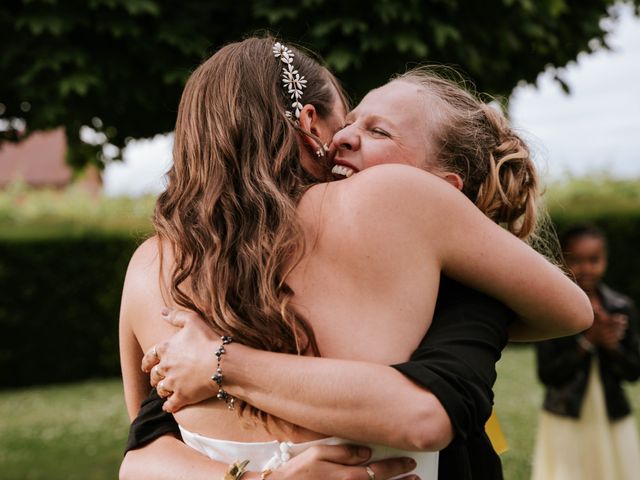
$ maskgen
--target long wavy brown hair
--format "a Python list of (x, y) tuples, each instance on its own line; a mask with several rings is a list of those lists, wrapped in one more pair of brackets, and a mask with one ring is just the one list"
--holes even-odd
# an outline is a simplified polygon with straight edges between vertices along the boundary
[[(296, 203), (313, 181), (300, 164), (299, 126), (284, 115), (292, 101), (282, 84), (282, 64), (273, 54), (274, 38), (254, 38), (224, 46), (194, 71), (186, 84), (178, 110), (173, 151), (173, 166), (168, 174), (168, 186), (155, 205), (154, 224), (159, 238), (171, 246), (176, 261), (170, 275), (169, 293), (176, 304), (200, 314), (218, 334), (230, 335), (243, 344), (265, 350), (299, 354), (308, 351), (319, 354), (311, 326), (291, 306), (292, 291), (286, 284), (287, 275), (304, 254), (303, 236), (296, 215)], [(314, 105), (320, 118), (331, 115), (337, 95), (342, 95), (338, 82), (319, 62), (300, 50), (287, 45), (295, 52), (294, 67), (308, 79), (302, 103)]]

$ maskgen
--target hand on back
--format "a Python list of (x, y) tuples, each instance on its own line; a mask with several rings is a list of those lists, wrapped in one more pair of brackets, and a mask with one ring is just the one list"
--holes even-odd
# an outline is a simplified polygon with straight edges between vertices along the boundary
[(586, 331), (583, 335), (593, 344), (609, 350), (616, 350), (624, 337), (628, 324), (628, 316), (621, 314), (610, 314), (601, 308), (594, 308), (594, 321), (593, 326)]
[[(408, 458), (400, 458), (390, 459), (369, 463), (369, 469), (362, 465), (370, 457), (370, 450), (366, 448), (348, 445), (319, 445), (310, 448), (285, 463), (269, 475), (269, 480), (295, 480), (299, 479), (312, 480), (340, 479), (349, 480), (386, 480), (412, 471), (416, 467), (415, 460)], [(414, 475), (403, 476), (401, 480), (420, 480), (418, 476)]]
[(168, 398), (163, 407), (164, 411), (175, 412), (185, 406), (198, 403), (216, 395), (218, 388), (211, 376), (216, 372), (216, 358), (214, 353), (221, 340), (198, 315), (192, 312), (178, 310), (164, 309), (162, 313), (163, 319), (180, 329), (177, 333), (167, 340), (152, 347), (144, 356), (142, 362), (142, 370), (150, 373), (150, 384), (156, 387), (160, 396)]

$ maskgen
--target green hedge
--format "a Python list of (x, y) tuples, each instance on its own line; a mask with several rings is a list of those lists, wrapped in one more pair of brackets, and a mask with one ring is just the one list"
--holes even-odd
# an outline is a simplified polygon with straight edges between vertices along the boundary
[[(0, 387), (6, 387), (78, 380), (86, 378), (119, 375), (117, 328), (121, 289), (128, 261), (140, 239), (127, 234), (74, 232), (65, 237), (58, 232), (51, 238), (30, 235), (26, 238), (0, 238), (0, 356)], [(640, 256), (635, 254), (640, 242), (640, 211), (626, 210), (621, 213), (601, 212), (594, 214), (585, 209), (566, 211), (556, 209), (552, 214), (559, 231), (571, 223), (589, 221), (599, 225), (608, 235), (610, 247), (610, 266), (606, 280), (615, 288), (626, 293), (640, 304)]]
[(119, 375), (117, 331), (120, 298), (123, 281), (128, 261), (138, 242), (131, 237), (93, 234), (66, 238), (59, 236), (54, 238), (4, 239), (0, 243), (0, 386), (5, 387), (76, 380), (84, 378)]

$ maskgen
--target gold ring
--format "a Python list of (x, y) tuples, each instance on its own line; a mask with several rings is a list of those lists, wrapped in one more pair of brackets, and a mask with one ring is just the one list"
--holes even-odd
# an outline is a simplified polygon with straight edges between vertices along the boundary
[(156, 390), (159, 396), (162, 397), (169, 396), (173, 394), (173, 391), (170, 390), (166, 388), (165, 389), (164, 382), (162, 381), (158, 383)]
[(369, 480), (376, 480), (376, 476), (374, 471), (373, 470), (370, 466), (365, 466), (366, 473), (368, 474), (369, 478)]

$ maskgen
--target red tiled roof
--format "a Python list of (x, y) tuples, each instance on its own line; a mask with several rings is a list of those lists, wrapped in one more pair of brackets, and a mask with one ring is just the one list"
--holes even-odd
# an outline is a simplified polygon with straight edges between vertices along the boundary
[(48, 186), (55, 187), (63, 187), (71, 182), (73, 170), (65, 163), (65, 156), (67, 144), (64, 128), (60, 128), (44, 132), (35, 132), (19, 143), (4, 142), (0, 147), (0, 188), (16, 180), (21, 179), (31, 186), (42, 187)]

